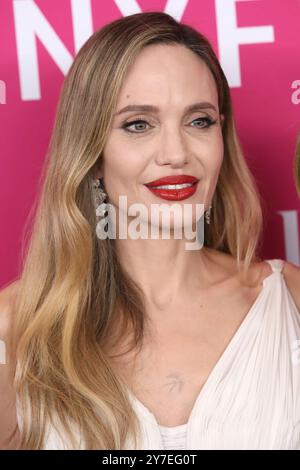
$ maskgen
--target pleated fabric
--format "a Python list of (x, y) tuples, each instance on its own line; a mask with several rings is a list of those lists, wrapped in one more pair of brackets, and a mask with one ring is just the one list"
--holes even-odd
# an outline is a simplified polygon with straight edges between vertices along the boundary
[[(272, 266), (272, 273), (264, 279), (262, 289), (252, 306), (214, 367), (196, 399), (187, 424), (167, 429), (159, 425), (154, 415), (128, 390), (129, 398), (141, 424), (140, 449), (151, 450), (160, 450), (171, 448), (201, 450), (231, 450), (300, 449), (300, 313), (289, 291), (282, 273), (284, 261), (280, 259), (266, 260)], [(49, 428), (45, 449), (69, 449), (68, 441), (57, 428)], [(128, 438), (125, 449), (133, 449), (133, 443)], [(82, 442), (79, 448), (85, 448)]]
[[(300, 313), (288, 289), (282, 273), (284, 261), (280, 259), (268, 260), (273, 272), (264, 279), (262, 289), (243, 321), (214, 367), (196, 400), (186, 425), (186, 449), (202, 450), (291, 449), (300, 449), (300, 356), (299, 352), (300, 338)], [(153, 414), (130, 392), (132, 403), (143, 424), (144, 449), (164, 449), (163, 441), (159, 426)]]
[(185, 425), (180, 425), (172, 427), (168, 427), (160, 425), (159, 426), (160, 433), (162, 438), (162, 445), (165, 450), (186, 450), (186, 444), (187, 424), (183, 424)]

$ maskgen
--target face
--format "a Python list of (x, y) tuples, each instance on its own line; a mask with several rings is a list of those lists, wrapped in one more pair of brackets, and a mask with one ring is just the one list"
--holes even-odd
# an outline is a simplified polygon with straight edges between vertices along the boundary
[[(223, 157), (223, 141), (221, 127), (222, 116), (219, 115), (217, 89), (213, 76), (204, 62), (191, 51), (182, 45), (151, 45), (143, 49), (131, 67), (121, 88), (109, 136), (104, 149), (100, 168), (97, 173), (97, 177), (103, 177), (104, 185), (110, 203), (119, 209), (119, 195), (127, 196), (127, 207), (134, 203), (142, 203), (150, 211), (152, 204), (205, 204), (205, 210), (211, 202), (216, 185)], [(144, 185), (159, 179), (179, 175), (193, 176), (196, 182), (192, 189), (168, 188), (155, 191)], [(144, 104), (154, 108), (144, 109), (137, 109)], [(122, 109), (135, 104), (135, 109)], [(190, 108), (197, 103), (201, 103), (197, 107)], [(166, 185), (165, 181), (157, 185)]]

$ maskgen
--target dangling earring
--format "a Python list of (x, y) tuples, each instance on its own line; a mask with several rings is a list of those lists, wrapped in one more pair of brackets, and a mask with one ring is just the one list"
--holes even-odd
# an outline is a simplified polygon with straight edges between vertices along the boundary
[(208, 210), (206, 211), (205, 212), (205, 222), (208, 224), (210, 224), (210, 218), (212, 206), (210, 205)]
[[(96, 215), (103, 217), (106, 215), (107, 209), (107, 205), (105, 202), (107, 195), (104, 190), (103, 182), (103, 178), (99, 178), (101, 179), (95, 179), (93, 183), (93, 197), (96, 208)], [(98, 207), (101, 205), (101, 208)]]

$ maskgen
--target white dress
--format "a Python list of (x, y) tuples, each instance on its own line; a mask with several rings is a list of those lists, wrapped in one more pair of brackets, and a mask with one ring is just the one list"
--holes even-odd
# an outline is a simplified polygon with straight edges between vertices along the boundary
[[(214, 367), (199, 394), (186, 424), (174, 427), (160, 426), (152, 413), (128, 390), (129, 397), (142, 425), (141, 445), (139, 449), (151, 450), (176, 449), (227, 449), (300, 449), (300, 314), (288, 289), (282, 273), (284, 261), (279, 259), (268, 260), (273, 272), (264, 279), (261, 291), (233, 337)], [(55, 429), (51, 427), (44, 449), (69, 449), (66, 439)], [(128, 439), (126, 449), (134, 449), (132, 444)], [(84, 448), (83, 444), (78, 448)]]
[(181, 425), (170, 427), (159, 425), (159, 429), (162, 439), (163, 449), (168, 450), (186, 450), (186, 434), (187, 424)]

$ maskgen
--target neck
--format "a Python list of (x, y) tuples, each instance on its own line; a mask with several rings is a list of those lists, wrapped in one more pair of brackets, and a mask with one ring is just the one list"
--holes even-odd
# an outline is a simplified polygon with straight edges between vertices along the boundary
[(186, 239), (116, 239), (116, 245), (121, 264), (133, 279), (142, 289), (149, 304), (161, 309), (176, 303), (178, 299), (193, 293), (198, 289), (209, 283), (211, 263), (207, 248), (203, 247), (197, 250), (185, 250)]

